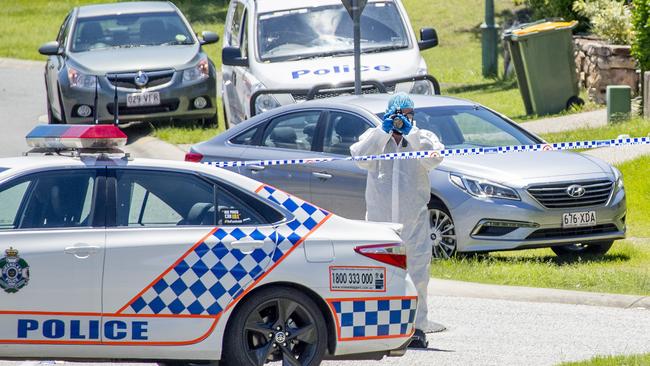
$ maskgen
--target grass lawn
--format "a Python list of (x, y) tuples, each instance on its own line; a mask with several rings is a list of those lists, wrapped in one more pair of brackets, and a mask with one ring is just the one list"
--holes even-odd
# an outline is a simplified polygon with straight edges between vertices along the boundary
[(626, 134), (632, 137), (641, 137), (650, 135), (650, 121), (640, 118), (636, 118), (629, 121), (616, 123), (596, 128), (588, 128), (562, 132), (558, 133), (545, 134), (540, 136), (549, 142), (560, 142), (586, 140), (597, 140), (618, 138), (618, 136)]
[(590, 360), (584, 361), (563, 363), (558, 366), (646, 366), (650, 365), (650, 353), (646, 354), (639, 355), (621, 356), (599, 356), (594, 358)]

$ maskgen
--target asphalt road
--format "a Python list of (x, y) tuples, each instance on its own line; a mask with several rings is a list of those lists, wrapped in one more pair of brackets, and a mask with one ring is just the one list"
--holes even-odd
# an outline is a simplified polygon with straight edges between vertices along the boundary
[(0, 157), (7, 157), (19, 155), (27, 150), (27, 146), (24, 137), (38, 122), (38, 117), (46, 114), (46, 96), (44, 82), (44, 62), (15, 61), (6, 59), (0, 59), (0, 124), (1, 128), (0, 139)]
[[(385, 358), (380, 361), (325, 361), (324, 366), (427, 365), (524, 365), (528, 366), (553, 365), (562, 362), (588, 359), (598, 355), (623, 354), (636, 354), (650, 352), (650, 311), (646, 309), (627, 309), (579, 305), (519, 302), (502, 300), (431, 296), (429, 305), (431, 317), (447, 326), (448, 330), (428, 335), (430, 346), (429, 350), (409, 350), (402, 358)], [(38, 362), (0, 362), (0, 366), (36, 366)]]

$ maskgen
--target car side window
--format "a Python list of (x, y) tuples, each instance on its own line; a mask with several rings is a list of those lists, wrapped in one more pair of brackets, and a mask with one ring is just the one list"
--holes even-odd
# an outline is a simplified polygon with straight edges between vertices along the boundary
[(240, 43), (240, 35), (242, 23), (242, 18), (244, 10), (244, 6), (241, 2), (237, 2), (234, 9), (233, 16), (231, 20), (228, 38), (228, 44), (232, 47), (239, 47)]
[(97, 171), (88, 169), (89, 170), (69, 170), (34, 174), (22, 178), (6, 188), (0, 189), (0, 229), (29, 229), (52, 228), (87, 227), (93, 226), (95, 188), (97, 177)]
[(283, 215), (258, 199), (234, 187), (220, 184), (217, 192), (218, 214), (217, 218), (219, 226), (230, 225), (267, 225), (281, 221), (284, 217)]
[(71, 13), (69, 13), (66, 17), (62, 24), (60, 28), (56, 39), (60, 46), (63, 47), (66, 38), (70, 28), (70, 23)]
[(23, 202), (28, 188), (30, 184), (30, 181), (24, 181), (17, 184), (14, 184), (6, 188), (0, 189), (0, 229), (13, 229), (17, 228), (17, 218), (21, 203)]
[(254, 142), (255, 135), (256, 135), (260, 127), (256, 125), (256, 127), (250, 129), (238, 135), (230, 140), (231, 144), (244, 145), (252, 145)]
[(311, 151), (313, 140), (320, 115), (320, 111), (306, 111), (277, 117), (270, 122), (266, 130), (262, 139), (262, 146), (274, 147), (288, 149)]
[(330, 112), (324, 136), (323, 147), (323, 152), (327, 153), (345, 155), (350, 155), (350, 146), (359, 141), (359, 137), (369, 128), (371, 127), (366, 120), (359, 116), (348, 113), (340, 112)]
[(124, 227), (157, 227), (191, 225), (203, 225), (214, 226), (216, 222), (214, 189), (213, 185), (192, 174), (160, 171), (123, 169), (116, 171), (117, 189), (117, 226)]

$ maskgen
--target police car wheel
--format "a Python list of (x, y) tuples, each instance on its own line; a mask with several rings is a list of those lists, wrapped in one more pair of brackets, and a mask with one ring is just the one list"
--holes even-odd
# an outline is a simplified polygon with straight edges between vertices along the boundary
[(603, 241), (590, 243), (580, 244), (575, 244), (560, 246), (555, 246), (550, 248), (560, 257), (574, 257), (582, 255), (602, 256), (608, 252), (614, 242), (612, 239), (607, 241)]
[(451, 215), (445, 206), (435, 201), (431, 201), (428, 206), (429, 210), (430, 238), (432, 246), (432, 256), (435, 258), (447, 259), (456, 255), (457, 247), (457, 238), (454, 223)]
[(273, 287), (260, 290), (238, 307), (225, 333), (221, 365), (262, 365), (268, 362), (277, 361), (282, 361), (284, 365), (319, 365), (325, 352), (327, 343), (327, 336), (326, 325), (322, 314), (316, 304), (306, 295), (294, 289), (285, 287)]

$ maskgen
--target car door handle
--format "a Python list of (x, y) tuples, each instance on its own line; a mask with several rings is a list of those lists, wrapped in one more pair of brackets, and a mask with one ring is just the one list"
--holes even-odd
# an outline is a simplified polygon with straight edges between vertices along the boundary
[(248, 170), (252, 171), (254, 173), (259, 171), (263, 171), (265, 168), (264, 166), (258, 165), (250, 165), (246, 166)]
[(250, 253), (256, 249), (262, 248), (266, 242), (262, 240), (238, 240), (231, 242), (232, 248), (240, 251), (246, 254)]
[(64, 251), (67, 254), (72, 254), (76, 257), (82, 259), (86, 258), (92, 254), (96, 253), (101, 248), (98, 246), (83, 244), (76, 244), (65, 248)]
[(312, 175), (322, 180), (327, 180), (332, 178), (333, 176), (330, 174), (326, 172), (312, 172)]

